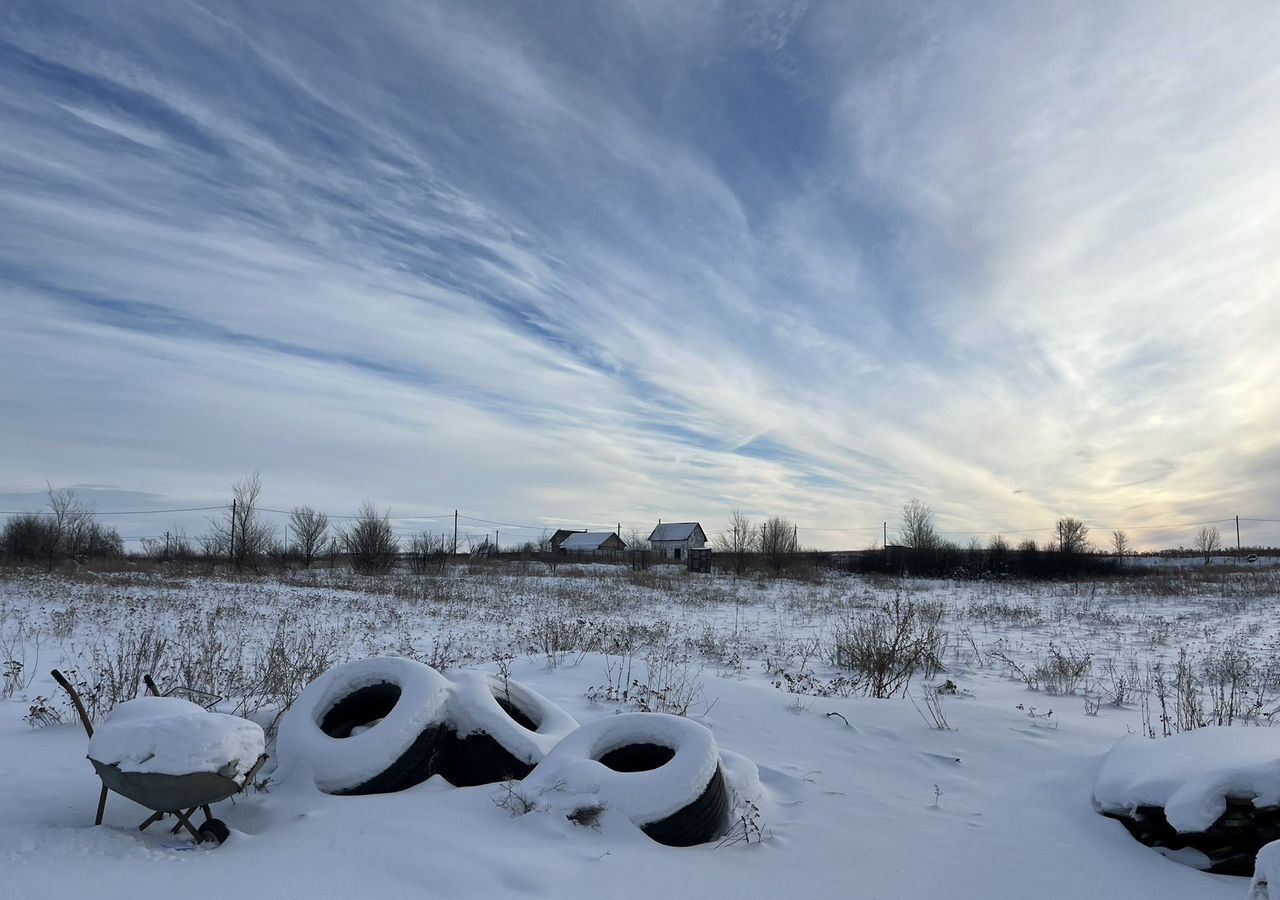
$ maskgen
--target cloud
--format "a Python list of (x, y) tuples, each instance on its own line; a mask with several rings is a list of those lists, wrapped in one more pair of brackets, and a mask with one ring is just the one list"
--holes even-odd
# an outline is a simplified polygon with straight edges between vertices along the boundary
[(32, 4), (10, 6), (0, 56), (0, 125), (7, 137), (0, 177), (0, 375), (6, 385), (3, 489), (22, 496), (45, 483), (94, 483), (193, 502), (220, 498), (231, 480), (260, 469), (273, 501), (352, 510), (365, 495), (403, 515), (460, 506), (497, 521), (643, 525), (657, 518), (700, 518), (715, 531), (731, 506), (800, 519), (812, 544), (858, 546), (912, 495), (934, 505), (945, 528), (978, 531), (1041, 527), (1068, 513), (1095, 523), (1192, 520), (1279, 510), (1274, 351), (1280, 340), (1276, 235), (1280, 16), (1265, 6), (1236, 17), (1195, 4), (1155, 21), (1124, 9), (762, 4), (726, 11), (677, 4), (497, 11), (477, 4), (384, 4), (355, 17), (344, 4), (315, 4), (304, 18), (276, 5)]

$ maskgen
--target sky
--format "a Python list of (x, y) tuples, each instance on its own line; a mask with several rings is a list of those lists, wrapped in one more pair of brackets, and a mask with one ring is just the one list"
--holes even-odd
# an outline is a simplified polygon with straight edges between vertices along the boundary
[[(1118, 526), (1139, 546), (1189, 544), (1197, 522), (1246, 517), (1244, 541), (1280, 543), (1280, 5), (1257, 3), (510, 2), (8, 2), (0, 19), (0, 509), (40, 509), (46, 484), (72, 488), (103, 512), (219, 505), (235, 480), (259, 471), (265, 506), (353, 513), (366, 498), (397, 517), (463, 513), (468, 534), (508, 524), (503, 544), (556, 525), (647, 530), (660, 519), (724, 529), (730, 510), (794, 520), (807, 547), (868, 548), (913, 496), (934, 508), (940, 530), (1043, 537), (1061, 515), (1084, 519), (1100, 544)], [(205, 530), (206, 512), (112, 518), (125, 537)], [(402, 520), (402, 533), (447, 521)]]

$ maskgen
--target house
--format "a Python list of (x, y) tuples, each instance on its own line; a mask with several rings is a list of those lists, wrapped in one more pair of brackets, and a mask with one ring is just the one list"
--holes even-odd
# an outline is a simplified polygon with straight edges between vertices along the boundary
[(625, 550), (627, 546), (615, 532), (574, 532), (567, 535), (559, 544), (557, 552), (594, 553)]
[(585, 533), (585, 529), (579, 529), (575, 530), (567, 529), (557, 529), (549, 540), (550, 549), (553, 553), (558, 551), (563, 541), (571, 535)]
[(680, 559), (687, 557), (688, 551), (703, 548), (707, 545), (707, 536), (698, 522), (658, 524), (649, 537), (649, 541), (654, 550), (658, 552), (659, 556)]

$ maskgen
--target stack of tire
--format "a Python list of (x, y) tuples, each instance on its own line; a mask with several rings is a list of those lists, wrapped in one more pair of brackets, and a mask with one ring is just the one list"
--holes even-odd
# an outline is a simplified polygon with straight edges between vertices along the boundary
[(618, 714), (581, 727), (569, 714), (526, 685), (484, 673), (462, 673), (451, 681), (427, 665), (409, 659), (385, 657), (356, 661), (333, 668), (306, 687), (280, 725), (276, 751), (283, 771), (310, 778), (321, 791), (345, 796), (403, 791), (437, 775), (459, 788), (528, 778), (532, 791), (555, 795), (557, 804), (569, 810), (591, 805), (620, 811), (654, 840), (672, 846), (689, 846), (720, 838), (728, 824), (730, 800), (718, 749), (709, 729), (681, 717), (650, 713)]

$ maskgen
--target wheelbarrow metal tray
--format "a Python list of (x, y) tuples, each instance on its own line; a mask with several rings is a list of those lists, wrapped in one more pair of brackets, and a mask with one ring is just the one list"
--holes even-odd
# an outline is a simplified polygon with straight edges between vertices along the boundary
[(105, 787), (151, 810), (169, 813), (212, 804), (228, 798), (242, 790), (241, 784), (232, 778), (215, 772), (198, 772), (180, 775), (122, 771), (118, 766), (89, 759)]

